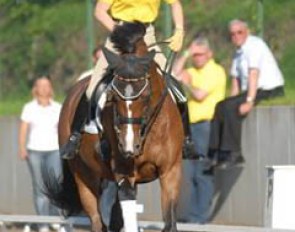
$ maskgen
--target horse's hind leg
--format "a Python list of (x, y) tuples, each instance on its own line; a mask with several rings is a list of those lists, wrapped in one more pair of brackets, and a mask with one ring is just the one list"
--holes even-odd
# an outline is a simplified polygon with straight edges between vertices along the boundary
[(101, 217), (98, 210), (98, 202), (97, 198), (86, 184), (82, 181), (78, 175), (75, 175), (75, 178), (78, 188), (82, 205), (84, 210), (89, 217), (91, 221), (91, 231), (94, 232), (101, 232), (105, 230), (105, 228), (102, 224), (101, 219)]
[(164, 176), (160, 177), (161, 193), (161, 199), (162, 211), (164, 223), (164, 227), (163, 232), (177, 232), (176, 221), (176, 206), (179, 193), (179, 189), (181, 174), (181, 167), (179, 167), (180, 161), (179, 164), (174, 165), (174, 167), (167, 173)]

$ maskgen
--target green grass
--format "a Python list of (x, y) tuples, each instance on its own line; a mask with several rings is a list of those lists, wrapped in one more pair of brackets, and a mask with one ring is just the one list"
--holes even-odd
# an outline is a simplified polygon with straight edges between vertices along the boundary
[(0, 116), (15, 115), (20, 115), (23, 105), (28, 101), (24, 99), (14, 100), (10, 100), (12, 99), (8, 100), (1, 101), (0, 108)]
[(286, 88), (285, 91), (285, 95), (284, 97), (280, 97), (273, 99), (265, 101), (262, 101), (259, 105), (269, 106), (280, 105), (295, 105), (295, 89), (290, 89)]

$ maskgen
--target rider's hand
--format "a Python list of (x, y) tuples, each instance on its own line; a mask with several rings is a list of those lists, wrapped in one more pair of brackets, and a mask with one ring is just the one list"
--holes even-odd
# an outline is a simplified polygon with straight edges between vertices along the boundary
[(181, 28), (176, 28), (174, 33), (173, 36), (166, 40), (166, 42), (169, 42), (169, 45), (168, 45), (172, 51), (176, 52), (180, 51), (181, 48), (183, 44), (184, 32), (185, 31)]

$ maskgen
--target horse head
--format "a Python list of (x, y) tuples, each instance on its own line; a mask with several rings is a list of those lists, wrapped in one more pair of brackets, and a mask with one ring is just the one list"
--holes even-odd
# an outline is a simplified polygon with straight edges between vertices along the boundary
[[(111, 37), (111, 39), (117, 49), (119, 50), (120, 54), (116, 54), (105, 48), (103, 50), (105, 56), (114, 75), (111, 85), (112, 87), (113, 105), (114, 117), (114, 129), (115, 129), (118, 141), (118, 147), (121, 154), (126, 158), (133, 158), (138, 156), (142, 153), (142, 149), (145, 135), (148, 108), (150, 96), (150, 72), (153, 59), (155, 55), (155, 51), (148, 52), (145, 44), (143, 41), (144, 31), (142, 31), (142, 25), (137, 23), (119, 26), (115, 29)], [(132, 28), (132, 33), (128, 34), (130, 27)]]

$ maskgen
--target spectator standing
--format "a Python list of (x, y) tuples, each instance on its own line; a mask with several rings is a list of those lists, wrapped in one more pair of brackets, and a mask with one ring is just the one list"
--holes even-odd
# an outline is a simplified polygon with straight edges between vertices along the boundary
[(233, 58), (231, 70), (232, 81), (231, 92), (231, 96), (217, 105), (211, 131), (210, 154), (218, 154), (218, 162), (226, 167), (245, 162), (241, 152), (241, 135), (242, 121), (245, 117), (254, 107), (260, 100), (271, 98), (284, 95), (284, 82), (282, 74), (274, 57), (271, 51), (265, 42), (260, 38), (250, 34), (247, 23), (241, 20), (236, 19), (229, 22), (229, 30), (232, 42), (237, 48)]
[[(33, 100), (27, 103), (23, 108), (21, 116), (21, 120), (19, 134), (19, 155), (21, 159), (27, 161), (32, 180), (33, 190), (33, 199), (36, 212), (39, 215), (58, 215), (57, 208), (50, 204), (49, 200), (42, 190), (43, 186), (42, 171), (43, 164), (47, 166), (49, 170), (54, 170), (53, 174), (60, 176), (61, 174), (61, 164), (59, 152), (57, 128), (61, 105), (53, 100), (53, 91), (51, 82), (47, 76), (42, 76), (35, 81), (32, 91)], [(42, 224), (44, 225), (39, 225), (39, 232), (45, 232), (49, 231), (48, 225)]]
[[(188, 103), (190, 124), (193, 140), (198, 157), (190, 157), (193, 159), (183, 159), (183, 182), (186, 187), (181, 193), (180, 199), (185, 199), (184, 205), (179, 216), (180, 221), (192, 223), (196, 223), (205, 224), (210, 218), (210, 210), (211, 202), (214, 192), (213, 172), (206, 172), (208, 167), (207, 156), (209, 144), (211, 119), (213, 118), (215, 106), (219, 101), (224, 100), (226, 83), (226, 75), (224, 69), (213, 60), (213, 53), (210, 47), (208, 39), (203, 35), (197, 35), (184, 55), (177, 60), (174, 72), (180, 74), (181, 80), (188, 92)], [(185, 64), (189, 56), (192, 58), (193, 66), (187, 69), (183, 70)]]

